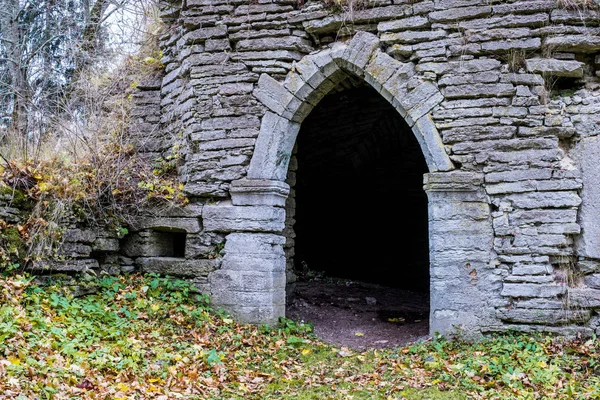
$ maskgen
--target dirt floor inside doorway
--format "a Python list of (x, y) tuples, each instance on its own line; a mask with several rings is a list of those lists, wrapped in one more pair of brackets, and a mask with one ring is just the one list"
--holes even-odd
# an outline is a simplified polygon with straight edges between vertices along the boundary
[(428, 339), (429, 329), (429, 301), (427, 293), (420, 293), (369, 283), (348, 280), (324, 279), (313, 279), (296, 283), (293, 299), (287, 306), (287, 317), (296, 321), (310, 322), (314, 327), (316, 335), (325, 342), (354, 349), (385, 348), (404, 346), (409, 343)]

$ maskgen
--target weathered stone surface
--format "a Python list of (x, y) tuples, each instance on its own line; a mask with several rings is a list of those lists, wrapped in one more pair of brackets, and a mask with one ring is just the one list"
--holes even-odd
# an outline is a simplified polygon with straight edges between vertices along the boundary
[(564, 23), (578, 25), (582, 24), (588, 26), (596, 26), (600, 25), (600, 11), (597, 9), (587, 9), (583, 10), (575, 9), (566, 9), (561, 8), (552, 10), (551, 17), (552, 22), (557, 23)]
[(239, 52), (232, 55), (231, 58), (236, 61), (239, 60), (247, 62), (249, 60), (282, 60), (289, 61), (300, 60), (303, 54), (297, 51), (287, 50), (265, 50), (263, 51), (251, 51)]
[(268, 75), (266, 74), (262, 74), (259, 80), (256, 88), (253, 93), (255, 97), (275, 113), (279, 115), (286, 116), (291, 119), (293, 111), (290, 110), (291, 103), (299, 104), (300, 100), (287, 90), (277, 81)]
[(572, 306), (578, 307), (595, 308), (600, 307), (600, 290), (585, 288), (569, 288), (568, 293), (569, 302), (570, 302)]
[(88, 245), (80, 243), (64, 242), (59, 251), (61, 255), (72, 258), (85, 258), (89, 257), (92, 251), (92, 247)]
[(381, 35), (381, 40), (383, 43), (390, 44), (400, 43), (401, 44), (410, 44), (441, 39), (447, 36), (447, 32), (443, 30), (437, 30), (435, 31), (406, 31), (395, 33), (385, 33)]
[(379, 46), (379, 38), (375, 35), (364, 32), (358, 32), (348, 44), (347, 48), (342, 52), (340, 57), (333, 56), (333, 59), (343, 67), (347, 68), (351, 72), (358, 76), (363, 76), (365, 67), (368, 64), (372, 54)]
[(99, 238), (95, 240), (92, 246), (93, 251), (103, 251), (105, 252), (110, 251), (114, 252), (118, 251), (120, 247), (118, 239), (112, 238), (106, 238), (102, 237), (104, 238)]
[(394, 32), (412, 29), (423, 28), (429, 26), (430, 23), (428, 18), (421, 16), (414, 16), (412, 17), (390, 21), (382, 22), (378, 24), (378, 30), (382, 32)]
[(239, 319), (246, 322), (276, 323), (278, 318), (285, 315), (285, 259), (282, 245), (285, 241), (285, 237), (268, 234), (243, 233), (235, 233), (227, 236), (224, 252), (223, 264), (221, 270), (213, 272), (210, 277), (212, 300), (217, 307), (224, 307)]
[(232, 182), (230, 190), (233, 205), (252, 205), (285, 206), (285, 202), (290, 191), (289, 185), (279, 181), (255, 179), (253, 180), (245, 179)]
[(451, 85), (456, 85), (478, 83), (495, 83), (499, 81), (500, 74), (496, 72), (485, 71), (487, 72), (472, 73), (468, 74), (454, 75), (445, 75), (437, 82), (440, 87)]
[(548, 25), (549, 19), (550, 19), (548, 13), (536, 13), (538, 14), (524, 15), (507, 15), (495, 17), (493, 16), (489, 18), (469, 20), (458, 22), (461, 29), (487, 29), (498, 28), (521, 27), (539, 27)]
[(430, 172), (441, 171), (449, 171), (455, 168), (454, 166), (443, 150), (443, 146), (442, 141), (433, 121), (426, 115), (417, 120), (413, 128), (413, 131), (419, 142), (426, 158)]
[(551, 265), (547, 264), (517, 264), (512, 267), (512, 274), (517, 276), (534, 275), (548, 275), (552, 273), (553, 269)]
[(132, 229), (136, 231), (150, 229), (181, 230), (190, 233), (197, 233), (201, 231), (202, 227), (198, 218), (178, 218), (156, 217), (141, 217), (132, 222)]
[(242, 40), (237, 43), (236, 48), (237, 51), (255, 51), (278, 50), (287, 50), (305, 52), (309, 52), (313, 50), (310, 42), (302, 38), (291, 36), (293, 37), (279, 38), (270, 38), (248, 39)]
[(531, 51), (539, 49), (541, 46), (541, 39), (537, 38), (530, 38), (528, 39), (511, 39), (500, 41), (494, 41), (486, 42), (482, 43), (482, 50), (494, 53), (499, 52), (505, 52), (511, 50), (516, 50)]
[(546, 208), (563, 208), (576, 207), (581, 204), (581, 199), (577, 193), (573, 192), (536, 192), (532, 193), (513, 194), (505, 197), (505, 199), (511, 202), (514, 206), (525, 209)]
[(600, 274), (591, 274), (584, 277), (583, 282), (586, 285), (591, 288), (598, 289), (600, 289)]
[(283, 209), (278, 207), (264, 206), (244, 206), (222, 205), (207, 205), (204, 209), (204, 226), (207, 231), (218, 231), (223, 232), (242, 231), (265, 232), (281, 232), (284, 227), (285, 213)]
[(98, 260), (92, 259), (80, 259), (78, 260), (50, 261), (41, 261), (33, 263), (29, 268), (33, 271), (38, 272), (48, 271), (65, 272), (84, 272), (91, 269), (95, 269), (99, 268)]
[(504, 4), (498, 4), (493, 6), (493, 13), (496, 15), (500, 14), (521, 13), (534, 13), (542, 11), (550, 11), (555, 9), (556, 5), (555, 0), (529, 0), (525, 1), (518, 1), (514, 3)]
[(472, 140), (473, 141), (495, 139), (509, 139), (515, 136), (517, 131), (517, 127), (507, 126), (474, 126), (472, 127), (460, 127), (448, 129), (443, 131), (442, 134), (445, 143), (453, 143)]
[(442, 63), (430, 62), (422, 63), (416, 66), (416, 70), (420, 72), (433, 72), (439, 75), (442, 75), (450, 72), (453, 73), (474, 73), (493, 70), (499, 68), (501, 64), (500, 61), (493, 59), (473, 59), (475, 60), (458, 61), (454, 61)]
[(511, 283), (504, 283), (501, 295), (509, 297), (530, 298), (534, 297), (538, 298), (553, 297), (566, 292), (566, 286), (554, 284), (533, 284), (521, 283), (517, 284)]
[(453, 8), (441, 11), (436, 11), (429, 14), (429, 19), (434, 22), (450, 22), (454, 21), (467, 19), (471, 18), (489, 16), (492, 12), (492, 8), (488, 6), (477, 6), (473, 7), (469, 7)]
[(562, 35), (560, 36), (548, 37), (544, 42), (544, 46), (553, 51), (563, 51), (587, 53), (594, 53), (600, 50), (600, 37), (592, 35)]
[(579, 260), (577, 264), (577, 267), (579, 271), (583, 274), (588, 274), (593, 273), (600, 272), (600, 261), (588, 260)]
[(516, 88), (511, 84), (504, 84), (500, 83), (496, 84), (485, 84), (477, 83), (479, 84), (463, 85), (449, 85), (442, 89), (442, 92), (446, 98), (450, 99), (469, 98), (496, 97), (513, 96), (516, 92)]
[(583, 182), (583, 188), (581, 193), (582, 199), (580, 222), (582, 229), (582, 234), (578, 239), (578, 250), (580, 255), (591, 258), (600, 259), (600, 202), (597, 200), (600, 199), (600, 163), (596, 161), (600, 158), (600, 137), (597, 136), (583, 138), (577, 147), (576, 156), (581, 167)]
[[(252, 179), (284, 180), (287, 173), (287, 167), (291, 153), (291, 149), (295, 141), (300, 125), (283, 118), (275, 114), (267, 112), (263, 118), (261, 126), (261, 131), (256, 142), (255, 151), (248, 172), (248, 177)], [(269, 155), (273, 152), (279, 154), (278, 158), (274, 161)], [(290, 149), (288, 154), (285, 153), (285, 148)]]
[(71, 229), (67, 229), (63, 236), (65, 241), (74, 242), (79, 242), (89, 244), (96, 240), (96, 234), (93, 230)]
[(215, 27), (202, 28), (189, 32), (184, 38), (186, 44), (193, 44), (204, 41), (208, 39), (213, 39), (219, 37), (224, 37), (227, 33), (227, 27), (224, 25), (219, 25)]
[(583, 323), (589, 320), (591, 316), (591, 311), (587, 310), (557, 310), (537, 309), (521, 309), (499, 310), (499, 317), (505, 321), (521, 323), (529, 323), (549, 325), (563, 325), (572, 322), (579, 323)]
[(184, 277), (191, 277), (208, 276), (209, 273), (218, 269), (220, 263), (220, 259), (209, 259), (186, 260), (180, 258), (160, 257), (141, 257), (136, 259), (136, 263), (144, 273), (155, 273), (163, 275), (168, 275)]
[(527, 69), (530, 72), (540, 73), (549, 76), (581, 78), (583, 75), (583, 69), (584, 63), (577, 61), (550, 59), (542, 59), (539, 58), (535, 59), (530, 59), (526, 61)]

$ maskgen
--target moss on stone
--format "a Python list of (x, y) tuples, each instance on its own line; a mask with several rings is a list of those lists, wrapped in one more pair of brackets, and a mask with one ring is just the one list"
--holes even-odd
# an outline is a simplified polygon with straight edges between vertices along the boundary
[(26, 210), (31, 209), (32, 205), (31, 199), (22, 191), (11, 187), (7, 185), (0, 183), (0, 195), (6, 196), (10, 196), (12, 205), (13, 207)]
[(8, 254), (15, 257), (19, 260), (22, 260), (26, 256), (27, 248), (25, 242), (16, 227), (11, 227), (4, 229), (0, 235), (1, 242)]

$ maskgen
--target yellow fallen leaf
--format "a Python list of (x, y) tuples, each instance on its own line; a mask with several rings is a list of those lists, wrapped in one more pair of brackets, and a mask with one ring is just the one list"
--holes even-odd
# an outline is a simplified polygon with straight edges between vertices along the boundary
[(117, 389), (122, 392), (128, 392), (130, 389), (131, 388), (127, 385), (123, 383), (118, 383), (116, 386)]
[(364, 333), (360, 332), (356, 332), (355, 335), (356, 336), (360, 337), (364, 336)]
[(223, 321), (226, 324), (230, 324), (234, 322), (233, 319), (224, 318)]
[(49, 190), (50, 186), (48, 183), (44, 182), (40, 182), (38, 185), (38, 190), (39, 188), (40, 192), (45, 192)]
[(150, 385), (147, 390), (148, 392), (153, 393), (159, 393), (161, 390), (157, 387), (153, 385)]
[(313, 351), (310, 349), (303, 349), (301, 352), (302, 355), (307, 355), (311, 353)]
[(19, 358), (13, 357), (9, 357), (8, 360), (12, 365), (17, 365), (17, 366), (21, 364), (21, 362)]

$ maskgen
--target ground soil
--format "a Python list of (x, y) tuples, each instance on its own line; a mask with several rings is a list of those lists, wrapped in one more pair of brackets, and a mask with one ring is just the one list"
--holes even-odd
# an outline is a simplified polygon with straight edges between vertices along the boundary
[(428, 339), (428, 327), (429, 302), (428, 295), (380, 285), (354, 281), (325, 279), (327, 280), (314, 280), (296, 283), (291, 301), (288, 302), (287, 315), (292, 320), (312, 323), (316, 335), (324, 341), (335, 345), (358, 349), (393, 347), (403, 346), (409, 343)]

